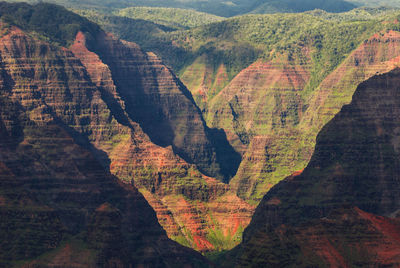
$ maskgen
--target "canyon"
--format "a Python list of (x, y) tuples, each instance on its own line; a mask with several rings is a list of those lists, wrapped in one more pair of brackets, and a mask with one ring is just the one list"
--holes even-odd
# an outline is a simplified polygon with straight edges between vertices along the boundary
[[(344, 266), (378, 264), (400, 266), (398, 203), (398, 104), (396, 86), (400, 76), (400, 31), (398, 15), (376, 20), (344, 21), (335, 29), (332, 22), (309, 14), (290, 14), (282, 21), (275, 15), (250, 15), (221, 21), (186, 31), (172, 32), (155, 52), (146, 51), (135, 43), (119, 39), (116, 33), (107, 33), (96, 24), (59, 6), (41, 3), (33, 5), (4, 3), (0, 4), (0, 213), (5, 220), (1, 222), (0, 264), (8, 266), (103, 266), (123, 267), (130, 265), (148, 267), (206, 267), (214, 265), (199, 253), (217, 253), (216, 263), (223, 266), (308, 265)], [(156, 55), (169, 42), (164, 53), (188, 49), (182, 57), (192, 59), (177, 71), (164, 62), (165, 54)], [(270, 29), (267, 38), (259, 33), (243, 36), (255, 20), (262, 31), (264, 25), (290, 30), (287, 35), (275, 36), (275, 29)], [(343, 46), (328, 43), (339, 33), (355, 36)], [(307, 19), (304, 28), (295, 28), (298, 19)], [(223, 40), (217, 44), (221, 28)], [(296, 33), (305, 29), (306, 34)]]
[(170, 237), (185, 245), (200, 250), (213, 250), (219, 248), (232, 247), (240, 241), (241, 232), (249, 222), (255, 207), (238, 198), (223, 181), (227, 181), (235, 173), (241, 157), (231, 148), (223, 132), (206, 127), (203, 118), (186, 88), (154, 54), (144, 52), (135, 44), (119, 40), (100, 30), (84, 33), (79, 31), (69, 48), (56, 46), (40, 40), (19, 28), (3, 24), (0, 42), (0, 51), (2, 59), (3, 76), (9, 80), (9, 93), (25, 110), (30, 119), (38, 124), (54, 120), (62, 122), (81, 146), (88, 149), (102, 166), (122, 182), (136, 186), (156, 211), (159, 221)]
[(389, 28), (382, 30), (389, 23), (385, 21), (375, 25), (377, 32), (357, 33), (361, 44), (350, 49), (348, 54), (342, 56), (343, 60), (330, 71), (323, 70), (316, 72), (319, 62), (315, 59), (319, 53), (313, 43), (302, 42), (292, 45), (290, 58), (287, 52), (275, 52), (271, 60), (259, 59), (230, 79), (226, 68), (222, 63), (213, 69), (208, 54), (204, 53), (190, 65), (184, 69), (180, 77), (192, 93), (197, 104), (201, 108), (208, 126), (223, 129), (232, 147), (243, 156), (237, 172), (229, 183), (238, 196), (256, 206), (271, 187), (294, 172), (303, 170), (309, 161), (314, 149), (316, 136), (323, 126), (338, 113), (343, 105), (348, 104), (358, 84), (378, 73), (387, 72), (399, 66), (400, 52), (399, 48), (400, 35), (398, 31)]

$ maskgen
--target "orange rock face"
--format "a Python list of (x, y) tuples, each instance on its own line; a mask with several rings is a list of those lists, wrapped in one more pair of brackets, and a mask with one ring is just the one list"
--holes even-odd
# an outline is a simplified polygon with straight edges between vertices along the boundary
[[(132, 134), (131, 129), (119, 122), (110, 110), (100, 89), (92, 82), (84, 65), (70, 50), (58, 47), (36, 39), (16, 28), (9, 28), (7, 34), (0, 37), (0, 85), (0, 200), (1, 228), (0, 259), (1, 265), (9, 266), (15, 261), (35, 260), (26, 266), (40, 266), (51, 264), (58, 266), (92, 266), (113, 265), (126, 266), (133, 265), (156, 266), (167, 263), (174, 263), (178, 260), (189, 265), (196, 259), (205, 262), (200, 255), (168, 239), (165, 232), (158, 223), (154, 212), (143, 197), (133, 185), (123, 184), (108, 171), (107, 162), (110, 158), (100, 149), (115, 137)], [(47, 257), (34, 260), (45, 252)], [(61, 245), (62, 240), (67, 242), (66, 246)], [(99, 231), (103, 237), (99, 240)]]
[[(84, 34), (78, 33), (75, 43), (68, 49), (59, 49), (31, 38), (19, 29), (15, 28), (0, 39), (1, 67), (8, 74), (2, 80), (2, 86), (8, 89), (13, 99), (29, 109), (29, 119), (39, 125), (45, 125), (57, 118), (63, 122), (70, 130), (79, 133), (81, 143), (90, 142), (91, 150), (106, 169), (123, 181), (135, 184), (144, 194), (149, 203), (155, 208), (160, 222), (167, 231), (170, 237), (189, 240), (188, 245), (200, 250), (209, 250), (215, 247), (206, 238), (213, 228), (219, 228), (232, 237), (241, 233), (230, 225), (239, 225), (241, 230), (249, 223), (254, 208), (238, 198), (234, 207), (228, 205), (223, 213), (219, 207), (213, 222), (208, 218), (199, 218), (194, 215), (213, 215), (215, 207), (208, 204), (211, 200), (215, 200), (229, 193), (228, 186), (199, 172), (198, 168), (218, 173), (221, 169), (216, 161), (217, 156), (199, 112), (191, 99), (186, 94), (182, 85), (164, 65), (153, 55), (143, 53), (135, 44), (121, 42), (109, 35), (100, 34), (97, 41), (98, 47), (92, 48), (86, 42)], [(229, 224), (230, 214), (240, 208), (245, 212), (239, 221), (235, 218)], [(185, 200), (182, 207), (189, 207), (189, 213), (182, 211), (178, 201)], [(13, 121), (3, 126), (11, 131)], [(200, 163), (207, 158), (207, 164)]]
[[(221, 202), (222, 208), (217, 208), (209, 203), (228, 194), (232, 195), (228, 186), (202, 174), (197, 170), (195, 165), (190, 164), (175, 153), (180, 150), (173, 144), (166, 147), (155, 144), (160, 141), (154, 135), (160, 135), (165, 130), (148, 130), (156, 126), (148, 125), (145, 134), (140, 125), (146, 124), (146, 118), (138, 119), (136, 115), (129, 112), (136, 108), (126, 109), (130, 106), (138, 105), (136, 100), (125, 91), (133, 82), (126, 81), (118, 88), (114, 82), (115, 76), (131, 72), (130, 76), (137, 76), (139, 71), (145, 75), (154, 74), (145, 83), (136, 81), (136, 87), (142, 86), (144, 91), (148, 90), (150, 95), (160, 94), (161, 99), (166, 95), (169, 99), (164, 105), (173, 105), (174, 94), (181, 98), (182, 94), (176, 86), (174, 78), (170, 72), (154, 55), (142, 53), (136, 45), (130, 44), (126, 47), (110, 36), (103, 36), (99, 37), (103, 47), (99, 51), (109, 44), (113, 49), (111, 55), (102, 56), (105, 61), (109, 60), (111, 65), (105, 64), (99, 56), (88, 49), (84, 35), (79, 33), (74, 44), (70, 49), (82, 62), (92, 80), (101, 91), (108, 106), (114, 114), (118, 116), (118, 123), (112, 121), (107, 128), (113, 133), (111, 138), (105, 140), (104, 133), (95, 133), (90, 137), (93, 144), (100, 149), (108, 154), (110, 171), (115, 175), (126, 182), (134, 181), (135, 185), (141, 190), (147, 200), (155, 210), (160, 221), (170, 237), (183, 240), (185, 244), (199, 250), (211, 250), (216, 247), (206, 239), (209, 234), (215, 228), (221, 229), (227, 238), (236, 238), (232, 245), (240, 241), (237, 237), (249, 222), (254, 208), (238, 198), (233, 206)], [(190, 114), (189, 130), (182, 129), (183, 125), (179, 127), (179, 135), (183, 135), (183, 140), (192, 139), (194, 154), (200, 145), (195, 145), (207, 135), (198, 127), (202, 127), (201, 117), (197, 111), (188, 111), (181, 115), (183, 119), (173, 118), (174, 109), (169, 106), (164, 108), (171, 120), (186, 120), (183, 115)], [(119, 51), (131, 50), (129, 55), (124, 55), (125, 64), (118, 63)], [(242, 215), (236, 216), (230, 221), (231, 214), (241, 209)], [(158, 79), (158, 85), (150, 84), (154, 78)], [(184, 110), (184, 101), (180, 100), (180, 108)], [(160, 89), (166, 92), (153, 92)], [(127, 62), (130, 56), (132, 62)], [(155, 143), (151, 137), (155, 138)]]

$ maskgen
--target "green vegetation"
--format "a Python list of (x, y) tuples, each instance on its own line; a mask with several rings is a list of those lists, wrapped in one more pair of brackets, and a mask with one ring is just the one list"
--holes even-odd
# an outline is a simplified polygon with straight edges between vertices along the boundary
[(381, 17), (393, 15), (399, 12), (399, 9), (395, 8), (391, 8), (385, 7), (374, 8), (362, 7), (363, 8), (358, 8), (347, 12), (341, 13), (329, 13), (325, 11), (321, 10), (314, 10), (305, 13), (327, 20), (342, 21), (349, 21), (372, 20)]
[(153, 51), (158, 52), (164, 47), (166, 51), (165, 54), (168, 54), (168, 51), (171, 51), (171, 54), (179, 54), (181, 49), (172, 47), (170, 43), (160, 37), (164, 34), (177, 30), (176, 29), (168, 27), (148, 21), (140, 19), (133, 19), (112, 15), (106, 15), (106, 14), (91, 10), (74, 10), (73, 11), (78, 14), (101, 26), (105, 31), (113, 33), (115, 36), (124, 40), (135, 42), (147, 51)]
[(73, 41), (78, 31), (86, 32), (89, 37), (95, 35), (100, 29), (97, 25), (82, 17), (69, 11), (61, 6), (43, 3), (31, 6), (25, 3), (12, 4), (4, 2), (0, 2), (0, 16), (1, 20), (8, 24), (18, 26), (24, 30), (39, 34), (48, 40), (63, 46), (69, 46)]
[[(63, 5), (69, 8), (90, 9), (94, 9), (106, 12), (114, 11), (129, 7), (155, 7), (178, 8), (200, 11), (225, 17), (229, 17), (249, 13), (265, 13), (288, 12), (301, 12), (318, 8), (331, 12), (341, 12), (351, 10), (357, 6), (344, 0), (303, 0), (300, 2), (297, 0), (237, 0), (230, 1), (220, 0), (158, 0), (82, 0), (78, 1), (74, 0), (47, 0), (53, 3)], [(40, 0), (25, 0), (31, 3), (37, 2)], [(12, 0), (15, 1), (26, 1), (24, 0)]]
[(189, 231), (183, 226), (180, 230), (182, 234), (178, 236), (173, 236), (169, 238), (179, 243), (184, 246), (191, 248), (194, 248), (195, 246), (194, 240), (192, 235), (190, 231)]
[[(219, 225), (213, 218), (211, 212), (207, 215), (210, 217), (214, 227), (212, 228), (204, 229), (207, 233), (206, 237), (207, 241), (213, 244), (214, 250), (210, 252), (204, 254), (208, 257), (214, 258), (223, 252), (231, 249), (238, 245), (241, 241), (244, 228), (243, 226), (239, 226), (235, 233), (227, 232), (229, 233), (225, 234), (223, 229)], [(173, 240), (187, 247), (196, 248), (197, 246), (192, 234), (188, 229), (183, 226), (180, 230), (181, 234), (177, 236), (169, 237)], [(204, 219), (208, 218), (203, 215)]]
[(321, 9), (330, 12), (342, 12), (350, 10), (356, 7), (355, 5), (347, 1), (335, 0), (304, 0), (300, 1), (294, 0), (267, 0), (262, 2), (250, 13), (256, 13), (263, 14), (267, 13), (288, 12), (302, 12), (317, 9)]
[(239, 226), (235, 233), (232, 233), (224, 234), (224, 230), (218, 227), (218, 225), (215, 221), (214, 223), (216, 227), (214, 229), (210, 229), (208, 230), (207, 239), (214, 247), (215, 251), (219, 252), (232, 249), (240, 243), (242, 239), (242, 235), (244, 230), (243, 226)]
[(213, 73), (222, 63), (226, 67), (229, 81), (233, 78), (236, 74), (259, 58), (266, 60), (285, 57), (293, 63), (304, 64), (306, 60), (302, 52), (303, 47), (310, 47), (314, 62), (315, 70), (313, 70), (313, 83), (309, 86), (313, 88), (349, 54), (355, 48), (372, 34), (384, 28), (377, 18), (366, 21), (340, 21), (334, 24), (330, 21), (307, 14), (288, 14), (283, 17), (277, 14), (275, 15), (249, 15), (210, 24), (187, 31), (180, 31), (162, 34), (162, 38), (171, 40), (174, 45), (182, 48), (186, 53), (173, 56), (180, 59), (177, 64), (170, 59), (170, 55), (165, 54), (162, 50), (157, 51), (166, 62), (173, 66), (176, 71), (181, 74), (199, 57), (205, 54), (210, 61), (209, 65), (214, 67)]
[(115, 15), (126, 17), (134, 19), (142, 19), (147, 21), (151, 21), (155, 23), (173, 28), (180, 29), (184, 29), (191, 28), (214, 22), (223, 20), (224, 18), (213, 15), (205, 13), (192, 10), (188, 10), (176, 8), (162, 8), (140, 7), (133, 7), (129, 8), (123, 9), (115, 13)]
[[(250, 15), (224, 20), (188, 30), (173, 31), (173, 28), (150, 22), (106, 15), (90, 11), (80, 11), (79, 13), (126, 40), (138, 43), (143, 49), (154, 52), (158, 55), (179, 74), (183, 76), (186, 69), (197, 61), (199, 57), (206, 55), (206, 62), (214, 77), (221, 65), (225, 65), (229, 82), (236, 74), (259, 58), (269, 59), (284, 56), (300, 63), (304, 61), (300, 52), (303, 47), (312, 45), (314, 58), (318, 66), (314, 72), (318, 78), (313, 85), (318, 84), (322, 77), (338, 65), (345, 57), (351, 51), (371, 34), (385, 27), (378, 22), (393, 12), (386, 10), (379, 11), (362, 9), (341, 14), (334, 14), (317, 11), (307, 14), (288, 14), (283, 17), (279, 15)], [(336, 21), (334, 25), (331, 21), (334, 17)], [(190, 84), (190, 78), (184, 80)], [(212, 95), (216, 95), (219, 91), (215, 91)]]
[(348, 0), (348, 2), (351, 2), (359, 6), (376, 7), (386, 6), (389, 7), (400, 7), (400, 2), (397, 0)]
[[(187, 30), (173, 30), (152, 22), (141, 22), (154, 27), (143, 35), (137, 34), (125, 35), (127, 40), (136, 42), (146, 50), (153, 51), (175, 70), (192, 92), (195, 100), (203, 112), (209, 126), (232, 130), (240, 137), (242, 143), (250, 145), (252, 136), (261, 135), (270, 135), (277, 138), (279, 144), (272, 145), (267, 149), (270, 157), (258, 170), (259, 174), (252, 188), (246, 193), (241, 193), (242, 197), (253, 198), (258, 202), (268, 188), (295, 170), (300, 170), (306, 165), (307, 157), (305, 151), (312, 150), (315, 136), (319, 127), (307, 132), (308, 138), (304, 137), (299, 111), (299, 99), (306, 110), (310, 98), (323, 80), (345, 60), (351, 52), (375, 33), (386, 30), (400, 28), (394, 22), (399, 11), (387, 8), (360, 8), (344, 13), (334, 14), (319, 10), (298, 14), (249, 15), (223, 20)], [(260, 103), (255, 111), (243, 111), (241, 104), (233, 99), (228, 102), (235, 118), (224, 123), (224, 118), (212, 118), (223, 105), (227, 105), (226, 100), (214, 100), (215, 96), (242, 70), (257, 60), (276, 62), (283, 62), (288, 65), (310, 66), (311, 76), (302, 91), (289, 93), (286, 97), (287, 103), (282, 107), (280, 95), (261, 95), (260, 100), (269, 99), (268, 103)], [(205, 83), (210, 89), (205, 97), (195, 91)], [(222, 82), (218, 79), (217, 72), (222, 69), (227, 75)], [(283, 142), (278, 137), (287, 137), (293, 135), (301, 138)], [(348, 97), (339, 95), (336, 101), (344, 104)], [(251, 119), (254, 123), (249, 131), (245, 127)], [(117, 28), (120, 33), (125, 28), (122, 22)], [(140, 22), (137, 20), (130, 20), (131, 27)], [(250, 170), (256, 167), (243, 163)], [(271, 118), (267, 122), (264, 118)], [(204, 73), (205, 82), (202, 77)]]

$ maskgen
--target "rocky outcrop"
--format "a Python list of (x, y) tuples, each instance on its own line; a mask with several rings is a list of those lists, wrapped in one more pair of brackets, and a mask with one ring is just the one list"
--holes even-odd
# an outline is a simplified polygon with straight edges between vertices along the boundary
[[(244, 233), (243, 246), (237, 250), (243, 250), (244, 257), (239, 257), (239, 263), (247, 258), (246, 255), (264, 250), (253, 248), (261, 242), (269, 244), (259, 238), (272, 239), (279, 245), (276, 249), (272, 247), (267, 250), (291, 264), (301, 261), (309, 264), (315, 259), (306, 257), (311, 253), (326, 265), (350, 266), (355, 265), (388, 265), (397, 266), (400, 258), (400, 244), (398, 240), (400, 230), (399, 221), (387, 218), (398, 216), (400, 205), (399, 193), (400, 189), (398, 140), (400, 121), (400, 92), (398, 87), (400, 80), (400, 69), (396, 69), (391, 72), (373, 77), (359, 85), (350, 104), (345, 106), (319, 133), (314, 153), (306, 169), (300, 174), (289, 177), (270, 190), (256, 210), (251, 223)], [(297, 253), (285, 256), (287, 248)], [(259, 261), (273, 262), (259, 255)], [(358, 208), (343, 211), (342, 208)]]

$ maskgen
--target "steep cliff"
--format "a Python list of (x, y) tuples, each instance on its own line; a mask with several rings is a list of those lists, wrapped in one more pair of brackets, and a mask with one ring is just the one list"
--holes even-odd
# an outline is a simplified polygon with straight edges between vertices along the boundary
[[(214, 249), (218, 239), (232, 239), (231, 247), (239, 242), (241, 231), (249, 222), (254, 208), (238, 198), (232, 199), (233, 194), (227, 185), (215, 179), (206, 176), (199, 171), (215, 174), (220, 180), (228, 180), (241, 158), (229, 145), (223, 132), (207, 128), (190, 95), (182, 84), (154, 55), (144, 53), (137, 45), (119, 40), (93, 27), (86, 27), (90, 32), (77, 31), (75, 40), (63, 40), (64, 44), (72, 44), (69, 48), (61, 47), (54, 40), (40, 41), (44, 35), (50, 37), (47, 27), (40, 28), (43, 35), (23, 30), (8, 24), (16, 24), (11, 21), (1, 27), (0, 44), (2, 85), (7, 88), (12, 99), (19, 103), (29, 119), (38, 124), (55, 120), (62, 123), (77, 143), (91, 152), (104, 170), (108, 170), (120, 180), (128, 184), (133, 184), (143, 192), (147, 200), (155, 209), (160, 222), (173, 239), (188, 241), (187, 245), (203, 250)], [(215, 228), (224, 232), (210, 244), (208, 237)], [(187, 217), (179, 202), (189, 208), (194, 217)], [(230, 221), (230, 213), (243, 212)], [(204, 242), (207, 246), (195, 243), (193, 237)], [(193, 222), (193, 218), (197, 228), (184, 228)], [(22, 5), (24, 9), (30, 6)], [(50, 11), (55, 7), (50, 5)]]
[[(400, 258), (400, 245), (399, 240), (400, 228), (398, 220), (387, 217), (398, 217), (400, 204), (399, 193), (399, 141), (400, 92), (398, 87), (400, 80), (400, 69), (396, 69), (391, 72), (373, 77), (359, 85), (350, 104), (345, 106), (319, 133), (314, 153), (309, 164), (301, 174), (289, 177), (270, 190), (258, 207), (250, 225), (245, 231), (243, 245), (236, 249), (239, 253), (238, 264), (254, 265), (278, 261), (293, 265), (297, 263), (309, 264), (321, 263), (325, 265), (351, 266), (356, 265), (387, 265), (398, 266)], [(253, 254), (257, 255), (257, 261), (248, 262)], [(266, 256), (270, 256), (267, 252), (278, 258), (268, 260)], [(268, 245), (267, 241), (272, 240), (276, 247)]]
[(228, 144), (213, 142), (216, 138), (212, 131), (207, 128), (198, 109), (194, 103), (190, 94), (184, 86), (173, 74), (154, 54), (145, 54), (136, 44), (120, 41), (109, 35), (101, 33), (97, 36), (93, 47), (86, 43), (86, 39), (83, 33), (78, 33), (77, 39), (71, 49), (87, 68), (90, 78), (100, 87), (108, 105), (112, 111), (124, 121), (133, 121), (140, 126), (153, 143), (164, 148), (170, 146), (173, 152), (189, 163), (195, 164), (199, 170), (206, 174), (215, 176), (222, 180), (227, 180), (235, 174), (235, 168), (241, 159)]
[[(99, 164), (89, 149), (89, 144), (82, 143), (83, 136), (62, 122), (46, 104), (42, 103), (41, 114), (37, 113), (35, 102), (26, 102), (14, 94), (16, 82), (10, 74), (6, 63), (1, 76), (2, 86), (0, 90), (0, 144), (1, 180), (0, 197), (1, 229), (0, 264), (9, 267), (16, 264), (30, 266), (59, 266), (78, 267), (143, 265), (150, 266), (192, 265), (205, 263), (201, 256), (168, 239), (165, 232), (158, 223), (154, 212), (134, 186), (122, 184)], [(105, 207), (110, 207), (119, 217), (110, 215), (110, 225), (103, 219), (100, 225), (94, 221)], [(102, 231), (101, 237), (102, 243), (98, 242), (93, 229)], [(79, 69), (70, 68), (65, 74), (71, 75), (75, 70), (79, 79)], [(28, 70), (21, 67), (17, 72)], [(109, 235), (115, 240), (106, 240)], [(32, 96), (23, 95), (27, 98)]]
[[(101, 56), (114, 62), (106, 65), (101, 57), (88, 50), (85, 36), (79, 32), (71, 50), (83, 63), (91, 79), (100, 89), (111, 111), (119, 117), (119, 121), (133, 129), (134, 134), (128, 135), (129, 131), (112, 134), (111, 141), (102, 135), (91, 138), (96, 147), (106, 152), (110, 160), (110, 171), (119, 178), (128, 182), (133, 181), (156, 211), (161, 223), (171, 237), (198, 250), (211, 250), (217, 248), (218, 239), (234, 239), (234, 242), (222, 247), (230, 247), (239, 242), (241, 231), (237, 232), (238, 227), (242, 229), (249, 223), (254, 207), (239, 199), (232, 205), (221, 203), (222, 207), (213, 206), (213, 200), (221, 198), (226, 194), (232, 196), (228, 186), (212, 179), (200, 173), (197, 168), (202, 169), (199, 163), (195, 166), (180, 158), (176, 152), (178, 149), (172, 145), (165, 147), (154, 144), (159, 142), (165, 146), (169, 144), (168, 133), (180, 142), (184, 150), (191, 150), (190, 154), (196, 159), (202, 158), (208, 162), (203, 165), (208, 170), (212, 169), (219, 155), (223, 156), (223, 161), (234, 169), (225, 166), (225, 171), (232, 173), (240, 158), (237, 153), (232, 150), (222, 134), (204, 127), (201, 116), (191, 101), (179, 89), (180, 83), (164, 65), (152, 54), (145, 54), (134, 44), (121, 42), (109, 35), (98, 35), (97, 43), (100, 48), (94, 48)], [(226, 233), (217, 238), (211, 243), (207, 237), (216, 227)], [(229, 222), (230, 215), (240, 209), (243, 213), (238, 222), (234, 219)], [(193, 216), (187, 216), (181, 207), (187, 207)], [(204, 142), (208, 146), (206, 154), (201, 152)], [(146, 135), (137, 122), (147, 127)], [(170, 130), (171, 121), (178, 129)], [(113, 81), (124, 81), (123, 87)], [(163, 111), (152, 112), (157, 107)], [(146, 90), (154, 92), (142, 92), (141, 89)], [(218, 219), (212, 221), (210, 217)], [(209, 143), (208, 138), (214, 143)], [(216, 147), (217, 153), (213, 152)], [(223, 212), (221, 217), (221, 207)]]

